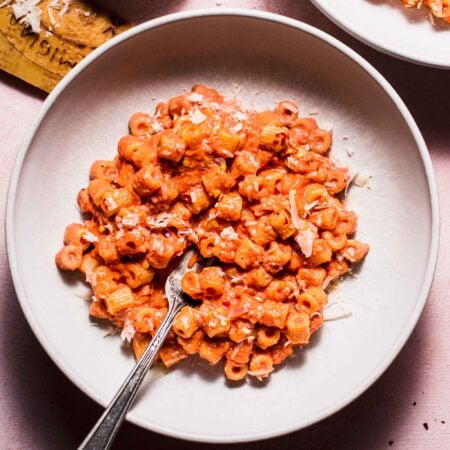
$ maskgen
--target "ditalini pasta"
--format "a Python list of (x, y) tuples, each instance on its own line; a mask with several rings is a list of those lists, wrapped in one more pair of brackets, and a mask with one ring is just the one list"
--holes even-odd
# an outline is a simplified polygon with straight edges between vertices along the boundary
[(428, 7), (430, 11), (430, 17), (432, 18), (434, 17), (439, 18), (448, 23), (450, 23), (450, 0), (402, 0), (404, 6), (411, 8), (417, 8)]
[(138, 359), (168, 311), (163, 283), (186, 249), (192, 245), (209, 263), (197, 271), (186, 273), (182, 281), (182, 289), (200, 304), (181, 310), (159, 355), (160, 360), (168, 367), (195, 353), (213, 365), (224, 359), (225, 375), (231, 380), (240, 380), (248, 375), (265, 378), (299, 346), (305, 346), (323, 323), (322, 311), (327, 302), (327, 287), (365, 257), (369, 246), (352, 238), (358, 222), (355, 213), (346, 209), (341, 199), (350, 179), (347, 168), (336, 166), (328, 156), (333, 134), (320, 128), (315, 119), (299, 116), (299, 106), (290, 101), (282, 101), (272, 110), (258, 112), (242, 108), (236, 100), (225, 99), (218, 91), (198, 84), (191, 91), (158, 104), (154, 115), (138, 112), (129, 121), (130, 134), (120, 139), (114, 161), (95, 161), (90, 170), (90, 183), (78, 193), (78, 205), (84, 217), (83, 224), (71, 224), (66, 228), (63, 247), (56, 256), (56, 263), (62, 270), (81, 271), (93, 289), (90, 316), (111, 321), (122, 328), (122, 338), (130, 342)]

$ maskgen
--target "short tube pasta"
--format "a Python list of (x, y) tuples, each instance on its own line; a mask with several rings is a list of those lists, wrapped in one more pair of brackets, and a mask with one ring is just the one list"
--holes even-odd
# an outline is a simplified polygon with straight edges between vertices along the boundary
[(450, 0), (402, 0), (404, 7), (421, 9), (423, 7), (429, 8), (431, 16), (436, 18), (441, 19), (445, 22), (450, 24)]
[(266, 378), (298, 348), (307, 346), (313, 336), (323, 325), (323, 309), (327, 303), (327, 289), (366, 257), (370, 246), (354, 238), (357, 227), (357, 215), (346, 208), (341, 194), (350, 181), (348, 170), (335, 164), (329, 156), (333, 140), (331, 131), (322, 129), (314, 118), (302, 116), (301, 106), (289, 100), (281, 100), (273, 110), (257, 111), (245, 109), (234, 99), (226, 99), (216, 89), (197, 84), (191, 90), (157, 105), (154, 114), (138, 111), (129, 119), (129, 133), (118, 140), (117, 152), (111, 160), (98, 160), (91, 165), (86, 187), (79, 192), (77, 202), (83, 217), (82, 223), (68, 224), (64, 236), (64, 244), (54, 259), (61, 270), (80, 271), (94, 291), (88, 310), (92, 317), (109, 321), (122, 328), (121, 339), (131, 343), (136, 359), (141, 356), (167, 313), (168, 307), (164, 291), (165, 279), (189, 247), (198, 251), (191, 263), (200, 260), (200, 269), (185, 273), (181, 284), (182, 290), (196, 302), (180, 311), (159, 354), (159, 361), (169, 368), (193, 354), (212, 364), (223, 362), (225, 376), (233, 382), (249, 377)]

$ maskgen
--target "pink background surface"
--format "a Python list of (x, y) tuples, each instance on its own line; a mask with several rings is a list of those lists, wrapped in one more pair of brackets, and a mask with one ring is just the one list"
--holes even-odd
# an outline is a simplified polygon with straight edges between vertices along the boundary
[[(224, 448), (265, 450), (282, 448), (297, 449), (446, 449), (450, 448), (450, 300), (448, 274), (450, 269), (450, 168), (450, 72), (426, 68), (399, 61), (371, 49), (352, 38), (329, 21), (306, 0), (250, 1), (145, 1), (130, 0), (122, 3), (141, 21), (177, 11), (206, 7), (218, 8), (242, 6), (275, 12), (304, 21), (333, 35), (360, 53), (390, 81), (412, 112), (429, 147), (439, 186), (442, 219), (440, 253), (435, 280), (424, 312), (406, 346), (385, 374), (363, 395), (343, 410), (318, 424), (286, 436), (261, 442), (231, 446), (196, 444), (176, 440), (149, 432), (128, 423), (123, 426), (113, 448), (192, 449)], [(0, 348), (0, 449), (59, 449), (76, 447), (101, 413), (101, 408), (70, 383), (51, 361), (33, 335), (19, 307), (8, 269), (3, 224), (0, 229)], [(0, 215), (3, 223), (8, 182), (16, 154), (25, 133), (45, 97), (41, 92), (0, 71)]]

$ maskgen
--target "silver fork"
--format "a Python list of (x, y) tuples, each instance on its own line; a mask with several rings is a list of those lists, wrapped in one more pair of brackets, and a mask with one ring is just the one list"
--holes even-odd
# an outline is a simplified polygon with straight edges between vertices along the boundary
[[(110, 448), (115, 437), (125, 417), (135, 398), (139, 388), (172, 326), (175, 317), (182, 307), (188, 304), (181, 289), (181, 280), (183, 276), (188, 270), (188, 265), (190, 260), (194, 254), (194, 250), (189, 250), (182, 258), (178, 266), (171, 272), (166, 281), (165, 286), (165, 291), (168, 301), (168, 312), (155, 335), (142, 355), (103, 414), (79, 447), (79, 450), (97, 450)], [(196, 264), (189, 270), (195, 270), (198, 264)]]

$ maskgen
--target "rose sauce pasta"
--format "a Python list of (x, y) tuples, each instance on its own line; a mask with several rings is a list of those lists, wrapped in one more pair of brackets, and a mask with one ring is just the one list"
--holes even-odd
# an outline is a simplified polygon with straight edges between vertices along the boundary
[(132, 344), (136, 359), (142, 354), (167, 312), (164, 283), (186, 249), (193, 246), (206, 263), (198, 271), (185, 273), (181, 287), (198, 305), (184, 307), (175, 319), (172, 329), (158, 357), (167, 368), (193, 354), (213, 364), (223, 361), (226, 378), (239, 381), (249, 375), (264, 379), (293, 352), (295, 347), (306, 346), (323, 323), (322, 311), (327, 302), (327, 287), (347, 273), (367, 255), (368, 245), (354, 239), (357, 223), (356, 215), (344, 207), (342, 195), (349, 182), (348, 169), (335, 165), (328, 156), (332, 140), (331, 132), (321, 129), (313, 118), (300, 117), (298, 105), (290, 101), (282, 101), (272, 110), (258, 112), (242, 108), (236, 100), (225, 99), (218, 91), (199, 84), (190, 91), (157, 105), (154, 115), (138, 112), (129, 121), (130, 134), (119, 139), (116, 157), (111, 161), (95, 161), (91, 167), (89, 185), (79, 192), (77, 201), (84, 218), (83, 224), (71, 224), (66, 228), (63, 247), (55, 257), (60, 269), (82, 272), (93, 290), (90, 313), (93, 318), (109, 320), (122, 329), (122, 338)]
[(423, 7), (429, 8), (430, 14), (430, 18), (435, 17), (441, 19), (445, 22), (450, 23), (450, 0), (402, 0), (405, 7), (412, 8), (416, 8), (420, 9)]

